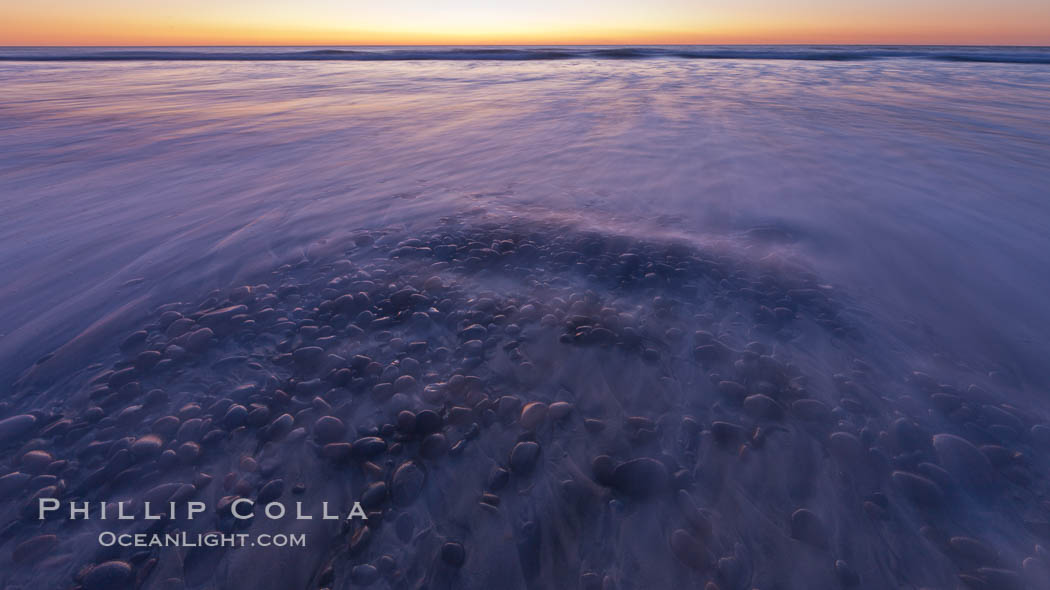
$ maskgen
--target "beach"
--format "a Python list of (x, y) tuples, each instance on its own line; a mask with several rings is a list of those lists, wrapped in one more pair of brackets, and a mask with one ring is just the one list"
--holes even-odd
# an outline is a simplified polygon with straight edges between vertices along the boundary
[[(152, 588), (836, 588), (1044, 588), (1050, 566), (1048, 353), (1050, 270), (1050, 53), (1041, 48), (701, 47), (627, 48), (298, 48), (0, 49), (0, 277), (0, 447), (0, 581), (15, 587)], [(132, 548), (95, 542), (103, 532), (306, 534), (307, 547)], [(160, 520), (35, 519), (40, 500), (178, 507)], [(368, 519), (348, 520), (261, 518), (267, 502), (366, 509)], [(258, 507), (254, 520), (235, 519), (228, 508), (241, 497)], [(193, 520), (180, 515), (191, 500), (215, 507)]]

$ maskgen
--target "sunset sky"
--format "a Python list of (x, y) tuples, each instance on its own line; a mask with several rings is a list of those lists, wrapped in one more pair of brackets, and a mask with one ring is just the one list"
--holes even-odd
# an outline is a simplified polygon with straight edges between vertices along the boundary
[(897, 43), (1050, 45), (1050, 0), (1041, 0), (429, 0), (0, 0), (0, 45), (266, 45), (475, 44), (843, 43)]

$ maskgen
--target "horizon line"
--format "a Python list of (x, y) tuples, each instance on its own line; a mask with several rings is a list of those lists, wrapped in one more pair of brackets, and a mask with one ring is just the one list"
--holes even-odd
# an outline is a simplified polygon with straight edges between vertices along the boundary
[(0, 45), (3, 49), (24, 48), (143, 48), (166, 47), (207, 48), (229, 47), (250, 48), (279, 47), (359, 47), (363, 48), (376, 47), (607, 47), (611, 46), (630, 47), (658, 46), (663, 47), (709, 46), (713, 47), (736, 46), (772, 46), (795, 47), (799, 46), (854, 47), (872, 47), (889, 46), (912, 47), (999, 47), (1008, 48), (1017, 47), (1050, 49), (1050, 45), (1034, 44), (974, 43), (881, 43), (777, 42), (743, 42), (739, 43), (418, 43), (361, 44), (357, 43), (311, 43), (293, 44), (285, 43), (263, 44), (78, 44), (34, 44)]

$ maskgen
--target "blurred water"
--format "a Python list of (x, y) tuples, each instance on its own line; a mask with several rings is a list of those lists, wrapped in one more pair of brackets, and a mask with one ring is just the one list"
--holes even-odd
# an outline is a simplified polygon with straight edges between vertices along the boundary
[(85, 346), (108, 338), (156, 304), (196, 296), (283, 261), (311, 258), (361, 227), (430, 226), (439, 216), (482, 208), (494, 214), (571, 217), (618, 233), (667, 234), (734, 249), (756, 259), (775, 255), (808, 267), (850, 295), (873, 329), (886, 331), (916, 360), (942, 358), (983, 371), (1006, 371), (1035, 394), (1045, 385), (1050, 323), (1050, 231), (1050, 65), (921, 59), (886, 49), (874, 59), (705, 59), (658, 55), (632, 61), (571, 55), (559, 60), (233, 61), (5, 61), (0, 72), (0, 347), (4, 382), (70, 339)]

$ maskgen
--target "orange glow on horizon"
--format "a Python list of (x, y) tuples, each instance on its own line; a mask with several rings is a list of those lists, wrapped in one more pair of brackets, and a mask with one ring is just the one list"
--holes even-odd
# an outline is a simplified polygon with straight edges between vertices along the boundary
[(873, 7), (871, 1), (812, 0), (810, 6), (824, 5), (824, 11), (793, 12), (774, 0), (745, 0), (726, 8), (711, 2), (684, 0), (653, 0), (652, 10), (643, 10), (622, 0), (610, 0), (601, 7), (609, 9), (595, 17), (592, 0), (563, 0), (568, 8), (543, 11), (534, 7), (554, 0), (543, 0), (527, 6), (478, 9), (476, 0), (449, 0), (446, 4), (464, 4), (464, 11), (437, 10), (414, 0), (391, 0), (403, 9), (384, 12), (384, 8), (347, 7), (357, 3), (332, 0), (303, 0), (298, 6), (245, 5), (246, 0), (228, 0), (218, 9), (202, 0), (186, 0), (178, 7), (147, 0), (129, 6), (128, 0), (99, 0), (97, 10), (86, 11), (74, 0), (52, 0), (46, 7), (2, 0), (5, 18), (0, 24), (0, 45), (23, 46), (362, 45), (512, 45), (779, 44), (901, 44), (1050, 45), (1050, 4), (1028, 0), (1008, 0), (997, 2), (922, 0), (898, 5), (898, 13), (881, 9), (898, 1), (892, 0)]

